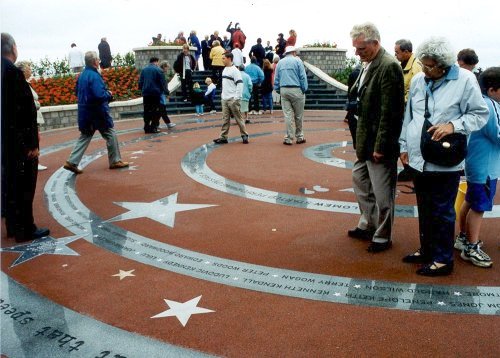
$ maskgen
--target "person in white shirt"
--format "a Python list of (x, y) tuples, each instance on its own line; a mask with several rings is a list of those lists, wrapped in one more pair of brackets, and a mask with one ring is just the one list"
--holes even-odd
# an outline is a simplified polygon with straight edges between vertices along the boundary
[(240, 48), (238, 47), (240, 46), (237, 42), (234, 46), (234, 48), (231, 52), (233, 55), (233, 63), (238, 69), (243, 63), (243, 54)]
[(214, 103), (214, 99), (216, 94), (216, 85), (215, 85), (210, 77), (205, 78), (205, 84), (207, 85), (207, 89), (204, 96), (206, 105), (209, 107), (209, 113), (211, 114), (215, 114), (216, 112)]
[(230, 119), (232, 115), (235, 118), (238, 125), (239, 126), (243, 144), (248, 144), (248, 133), (246, 130), (245, 124), (242, 120), (240, 108), (240, 103), (242, 95), (243, 85), (242, 77), (240, 71), (233, 64), (233, 54), (226, 52), (223, 56), (224, 69), (222, 73), (222, 91), (221, 96), (223, 124), (219, 138), (212, 140), (216, 144), (224, 144), (228, 143), (228, 139), (227, 139), (230, 127)]
[(68, 58), (69, 65), (73, 72), (74, 73), (79, 73), (83, 70), (84, 64), (84, 56), (82, 52), (77, 47), (75, 43), (72, 43)]

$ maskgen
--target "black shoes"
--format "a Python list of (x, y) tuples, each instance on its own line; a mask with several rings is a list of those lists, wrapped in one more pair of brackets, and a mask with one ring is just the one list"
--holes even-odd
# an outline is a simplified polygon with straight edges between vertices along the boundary
[(292, 146), (290, 145), (294, 144), (292, 142), (284, 141), (283, 144), (286, 145)]
[(47, 228), (37, 228), (30, 234), (32, 235), (28, 235), (27, 236), (25, 232), (18, 232), (15, 236), (16, 243), (17, 242), (24, 242), (33, 240), (41, 238), (49, 235), (51, 231)]
[(349, 237), (358, 239), (363, 240), (372, 240), (374, 232), (373, 230), (364, 230), (357, 227), (356, 228), (352, 230), (348, 230), (348, 235)]
[(242, 142), (243, 144), (247, 144), (249, 143), (248, 136), (249, 135), (246, 135), (242, 136)]
[(228, 142), (228, 140), (224, 138), (218, 138), (216, 139), (215, 139), (212, 141), (216, 144), (227, 144)]
[(372, 253), (376, 253), (388, 250), (389, 249), (392, 247), (392, 241), (388, 241), (383, 243), (375, 242), (370, 242), (372, 243), (368, 246), (367, 251)]
[(429, 263), (432, 259), (426, 255), (422, 255), (419, 248), (415, 253), (406, 256), (401, 260), (405, 263), (411, 263), (422, 264)]
[(436, 263), (432, 263), (424, 266), (417, 270), (416, 273), (419, 275), (432, 277), (441, 276), (446, 276), (451, 274), (452, 273), (454, 264), (453, 265), (453, 262), (450, 263), (440, 267), (437, 266)]
[(49, 235), (50, 234), (50, 230), (47, 228), (38, 228), (33, 232), (32, 237), (33, 235), (33, 239), (36, 239), (44, 237)]
[(296, 140), (296, 144), (301, 144), (306, 143), (306, 139), (305, 138), (301, 138)]

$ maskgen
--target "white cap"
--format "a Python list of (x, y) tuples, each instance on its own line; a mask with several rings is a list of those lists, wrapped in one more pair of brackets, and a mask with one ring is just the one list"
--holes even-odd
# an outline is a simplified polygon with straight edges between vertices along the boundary
[(285, 54), (292, 53), (290, 52), (295, 52), (298, 50), (293, 46), (287, 46), (285, 49)]

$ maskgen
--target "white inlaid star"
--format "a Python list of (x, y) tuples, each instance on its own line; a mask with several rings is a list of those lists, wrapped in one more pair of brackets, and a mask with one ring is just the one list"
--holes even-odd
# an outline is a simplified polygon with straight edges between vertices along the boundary
[(454, 295), (457, 296), (462, 296), (461, 292), (454, 292)]
[(178, 302), (165, 299), (164, 300), (170, 309), (165, 311), (151, 317), (152, 318), (172, 317), (175, 316), (179, 320), (181, 324), (185, 327), (191, 315), (196, 314), (210, 313), (215, 311), (201, 307), (197, 307), (197, 305), (200, 300), (202, 296), (201, 295), (188, 301), (183, 303)]
[(446, 305), (443, 301), (439, 301), (437, 304), (441, 306), (445, 306)]
[(358, 289), (361, 288), (361, 285), (354, 285), (354, 288)]
[(140, 202), (115, 202), (115, 204), (119, 205), (130, 210), (130, 211), (105, 221), (108, 222), (113, 222), (138, 218), (146, 217), (173, 228), (175, 221), (175, 216), (177, 212), (187, 211), (211, 207), (218, 205), (204, 204), (178, 204), (177, 201), (178, 192), (165, 198), (148, 203)]
[(338, 292), (336, 292), (335, 291), (334, 296), (339, 297), (342, 295)]
[(133, 269), (128, 271), (126, 271), (120, 269), (118, 274), (111, 275), (121, 278), (119, 279), (122, 280), (127, 277), (132, 277), (136, 276), (132, 273), (136, 270)]

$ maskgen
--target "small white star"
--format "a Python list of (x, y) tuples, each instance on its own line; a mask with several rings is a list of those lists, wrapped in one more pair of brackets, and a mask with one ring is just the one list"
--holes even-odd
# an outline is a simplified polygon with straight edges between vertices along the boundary
[(354, 288), (358, 289), (361, 288), (361, 285), (354, 285)]
[(439, 301), (437, 304), (441, 306), (445, 306), (446, 305), (443, 301)]
[(183, 303), (178, 302), (164, 299), (165, 303), (169, 306), (169, 309), (165, 311), (151, 317), (149, 318), (154, 318), (171, 317), (175, 316), (179, 320), (181, 324), (185, 327), (191, 315), (196, 314), (210, 313), (215, 311), (201, 307), (197, 307), (197, 305), (200, 300), (202, 296), (201, 295), (188, 301)]
[(461, 292), (454, 292), (454, 295), (457, 296), (462, 296)]
[(111, 275), (121, 278), (119, 279), (122, 280), (127, 277), (132, 277), (136, 276), (132, 273), (136, 270), (132, 269), (134, 270), (125, 271), (120, 269), (118, 274)]
[(342, 295), (338, 292), (336, 292), (335, 291), (334, 296), (339, 297)]
[(274, 274), (275, 275), (271, 275), (274, 277), (278, 277), (278, 275)]
[(238, 277), (234, 277), (233, 280), (235, 280), (235, 281), (240, 279)]

